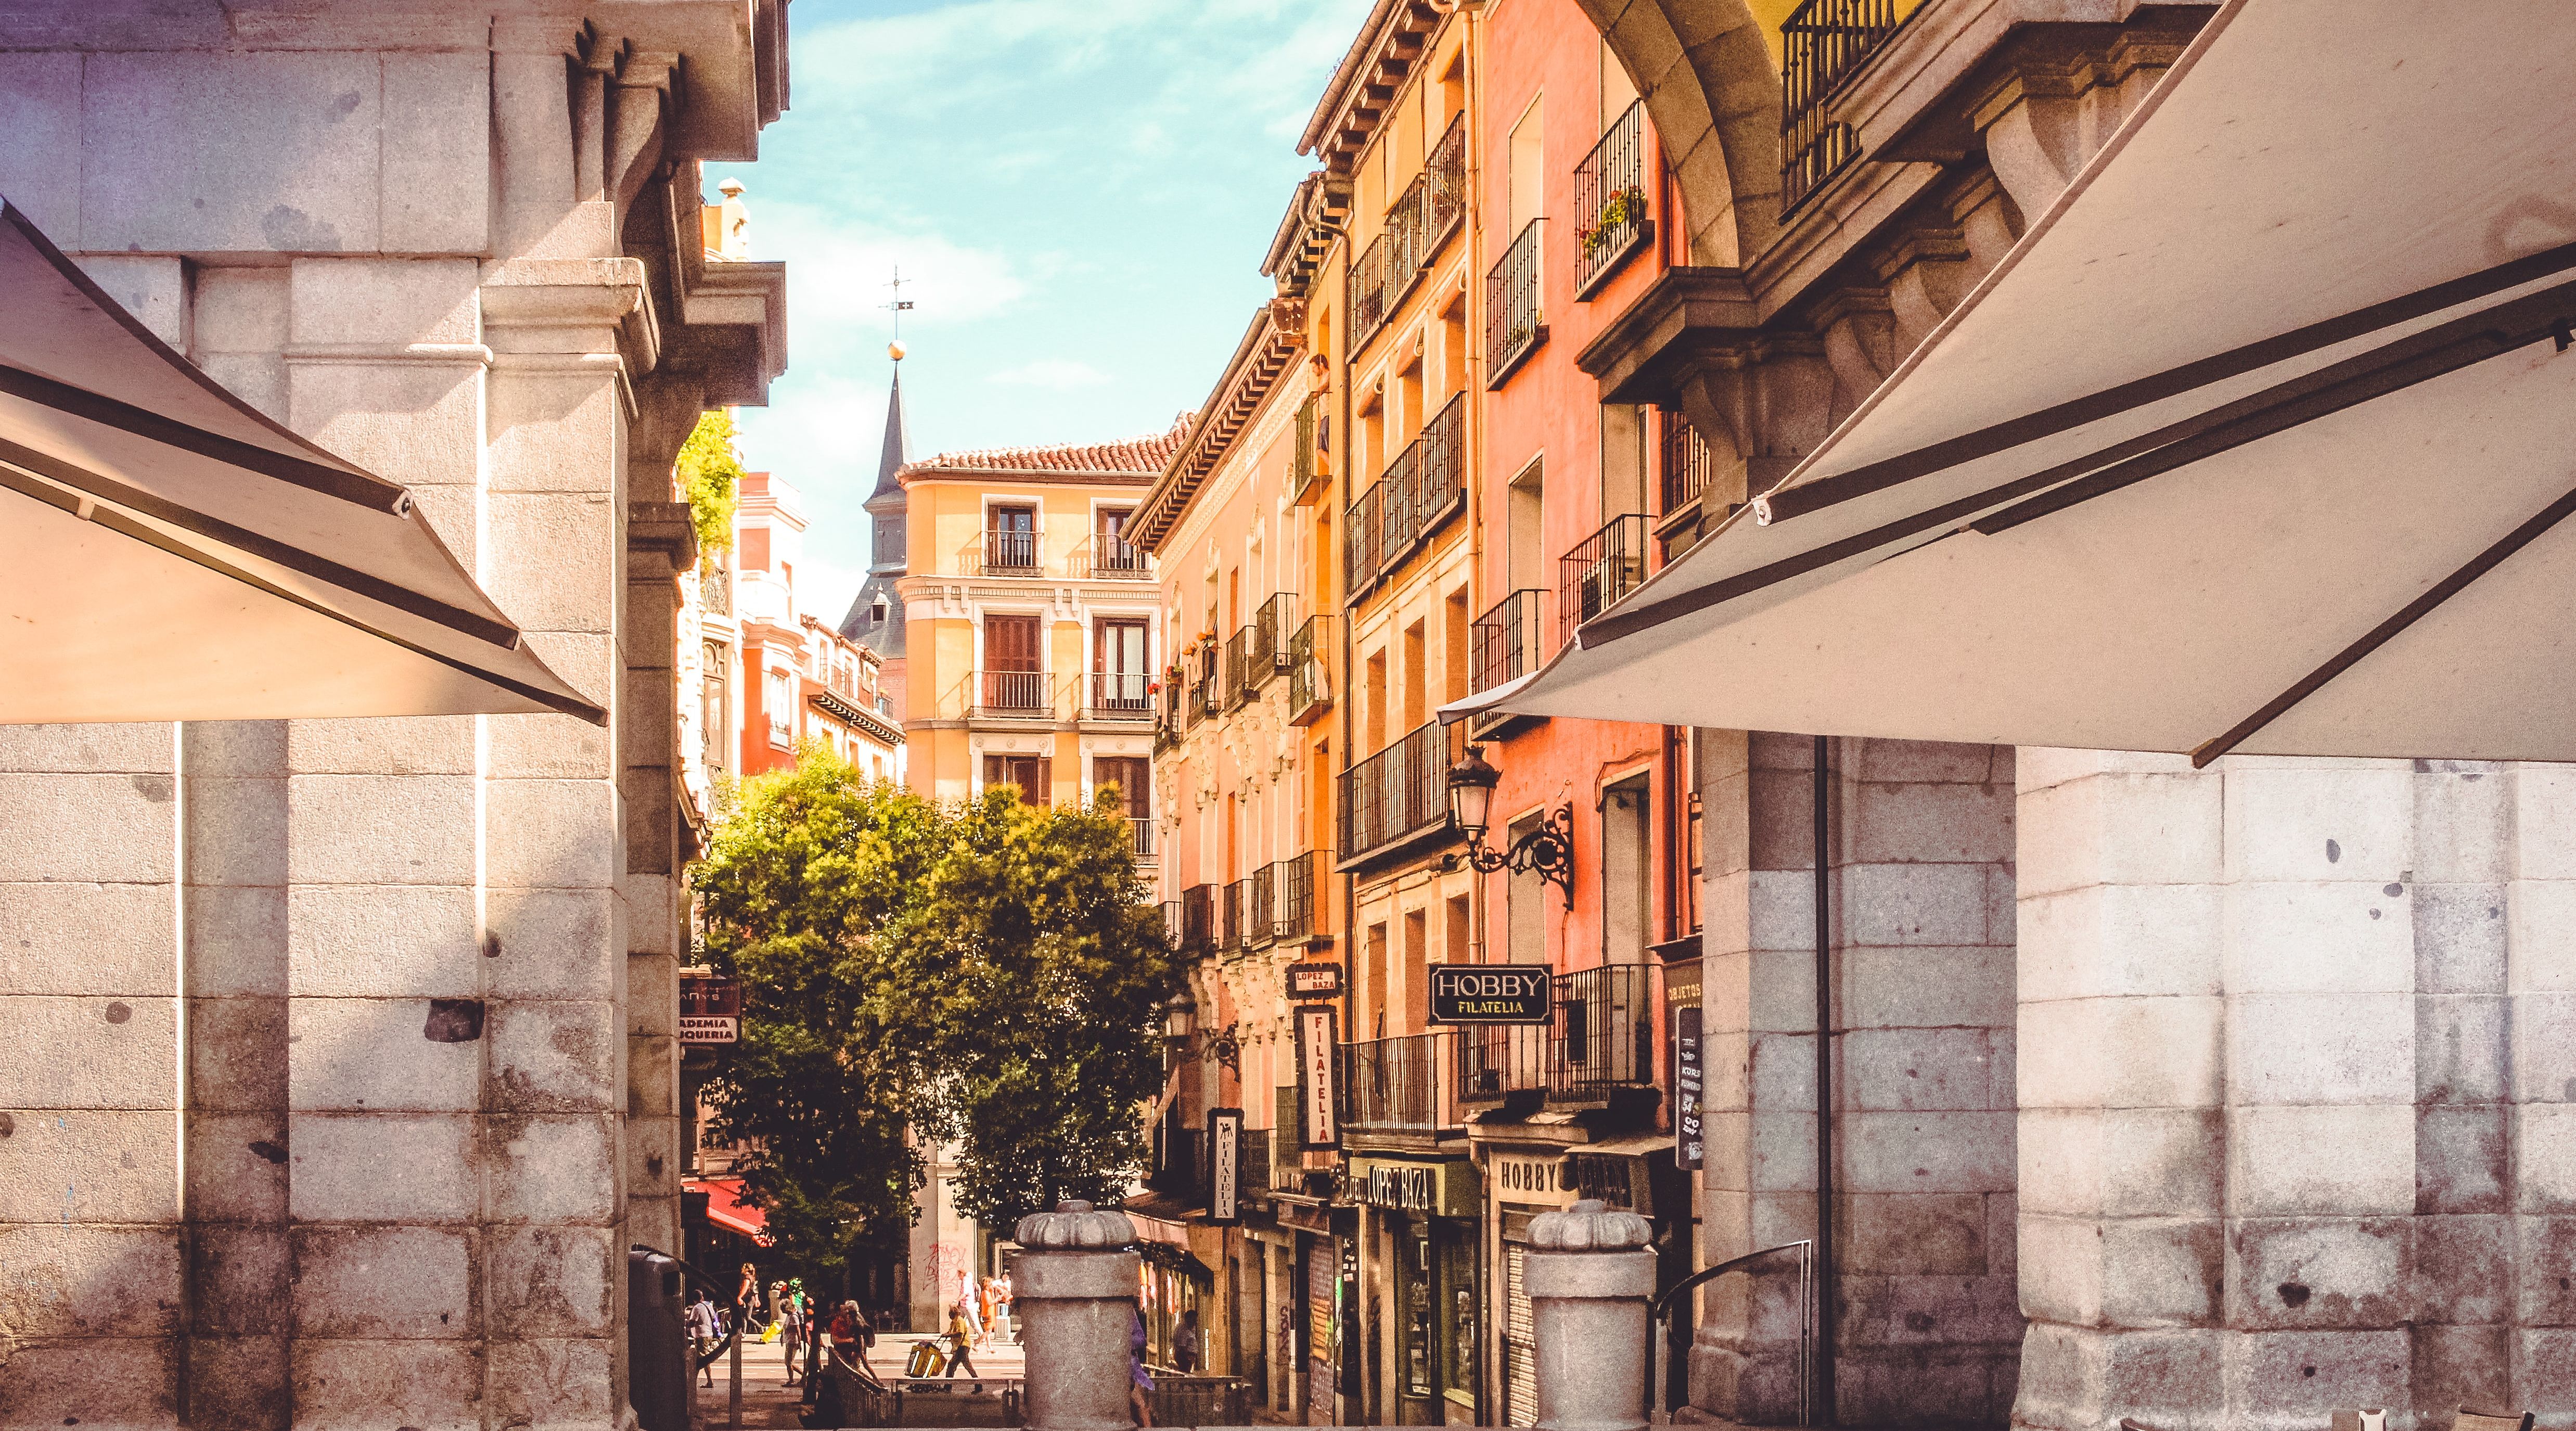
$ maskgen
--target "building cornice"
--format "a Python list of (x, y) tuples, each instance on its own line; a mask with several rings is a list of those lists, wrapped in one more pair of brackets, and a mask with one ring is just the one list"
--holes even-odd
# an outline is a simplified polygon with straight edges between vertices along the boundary
[(1305, 305), (1301, 299), (1275, 299), (1257, 311), (1176, 455), (1149, 490), (1130, 522), (1131, 541), (1155, 555), (1209, 474), (1267, 402), (1305, 344)]
[(1433, 0), (1379, 0), (1331, 78), (1299, 141), (1298, 152), (1316, 154), (1331, 174), (1346, 175), (1374, 135), (1445, 16)]

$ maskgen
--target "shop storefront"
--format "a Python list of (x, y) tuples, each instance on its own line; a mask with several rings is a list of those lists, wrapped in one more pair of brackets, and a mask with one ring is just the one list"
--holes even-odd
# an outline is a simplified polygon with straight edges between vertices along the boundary
[(1373, 1398), (1383, 1422), (1402, 1425), (1481, 1424), (1478, 1396), (1483, 1295), (1478, 1274), (1482, 1219), (1482, 1192), (1473, 1165), (1463, 1160), (1420, 1161), (1362, 1157), (1351, 1160), (1350, 1191), (1371, 1225), (1371, 1268), (1364, 1284), (1375, 1315)]
[(1487, 1183), (1493, 1203), (1491, 1225), (1496, 1230), (1488, 1264), (1495, 1268), (1494, 1329), (1488, 1341), (1502, 1426), (1530, 1426), (1536, 1423), (1536, 1371), (1533, 1317), (1525, 1280), (1530, 1224), (1541, 1213), (1571, 1204), (1575, 1197), (1561, 1150), (1491, 1150), (1486, 1157)]

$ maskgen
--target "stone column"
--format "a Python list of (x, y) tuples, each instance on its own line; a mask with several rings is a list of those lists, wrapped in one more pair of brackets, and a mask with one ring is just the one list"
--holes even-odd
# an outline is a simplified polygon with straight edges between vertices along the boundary
[(1651, 1225), (1638, 1213), (1609, 1211), (1600, 1199), (1587, 1199), (1532, 1220), (1526, 1270), (1536, 1349), (1538, 1425), (1544, 1431), (1643, 1431), (1647, 1424), (1644, 1401), (1655, 1268)]
[(1131, 1339), (1139, 1285), (1139, 1257), (1133, 1249), (1134, 1225), (1124, 1213), (1094, 1209), (1089, 1202), (1068, 1199), (1054, 1211), (1021, 1219), (1015, 1234), (1023, 1249), (1014, 1278), (1025, 1352), (1026, 1422), (1029, 1431), (1124, 1431), (1134, 1424), (1129, 1406)]

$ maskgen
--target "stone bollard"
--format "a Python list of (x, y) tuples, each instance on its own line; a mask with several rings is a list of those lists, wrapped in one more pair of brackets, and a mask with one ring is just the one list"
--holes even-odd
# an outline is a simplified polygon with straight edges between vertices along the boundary
[(1537, 1426), (1544, 1431), (1642, 1431), (1648, 1424), (1644, 1399), (1655, 1269), (1649, 1222), (1633, 1212), (1609, 1212), (1600, 1200), (1582, 1200), (1565, 1210), (1543, 1214), (1532, 1221), (1525, 1277), (1532, 1308), (1536, 1360)]
[(1015, 1232), (1021, 1247), (1013, 1279), (1024, 1350), (1025, 1423), (1029, 1431), (1128, 1431), (1134, 1423), (1130, 1410), (1131, 1335), (1140, 1283), (1134, 1226), (1125, 1214), (1069, 1199), (1054, 1211), (1022, 1218)]

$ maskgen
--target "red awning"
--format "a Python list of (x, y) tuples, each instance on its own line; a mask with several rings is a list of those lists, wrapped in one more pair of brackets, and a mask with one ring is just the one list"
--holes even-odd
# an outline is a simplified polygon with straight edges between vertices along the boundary
[(714, 1225), (752, 1238), (764, 1246), (771, 1242), (765, 1231), (765, 1217), (762, 1209), (743, 1205), (741, 1201), (743, 1186), (740, 1178), (689, 1180), (683, 1185), (690, 1191), (705, 1192), (708, 1196), (708, 1216)]

